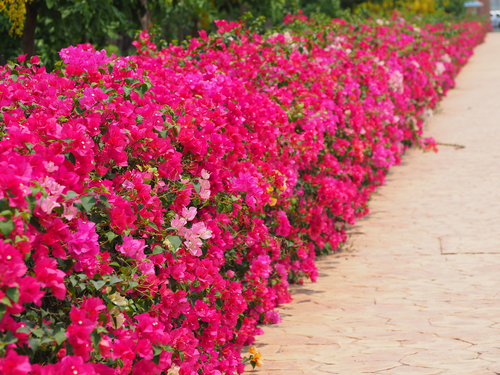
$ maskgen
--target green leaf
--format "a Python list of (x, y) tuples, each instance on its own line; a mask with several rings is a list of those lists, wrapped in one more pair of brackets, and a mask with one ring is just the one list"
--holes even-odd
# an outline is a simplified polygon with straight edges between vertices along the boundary
[(160, 357), (160, 355), (155, 355), (151, 360), (154, 364), (159, 365)]
[(43, 336), (43, 332), (42, 329), (38, 328), (37, 329), (33, 329), (32, 328), (31, 333), (34, 335), (39, 338), (41, 338)]
[(103, 287), (106, 283), (104, 280), (99, 280), (97, 281), (91, 280), (91, 283), (95, 286), (96, 290), (98, 290)]
[(236, 327), (235, 325), (236, 330), (240, 330), (241, 326), (242, 326), (243, 320), (241, 316), (240, 317), (237, 322)]
[(132, 92), (133, 88), (127, 87), (123, 87), (123, 89), (125, 93), (126, 96), (130, 96), (131, 92)]
[(139, 86), (134, 88), (134, 90), (138, 93), (141, 98), (141, 100), (144, 96), (144, 95), (148, 89), (148, 85), (145, 83), (143, 83)]
[(162, 353), (163, 351), (163, 349), (162, 348), (155, 345), (153, 345), (154, 352), (154, 356), (156, 356)]
[(100, 334), (96, 331), (93, 331), (91, 335), (91, 338), (93, 343), (95, 347), (98, 347), (99, 343), (100, 342), (102, 338)]
[(177, 236), (169, 236), (171, 235), (167, 236), (167, 237), (169, 241), (174, 247), (175, 251), (176, 250), (181, 246), (182, 242), (181, 238)]
[(8, 202), (7, 198), (3, 198), (1, 199), (0, 200), (0, 211), (4, 211), (3, 210), (7, 205), (8, 207)]
[(0, 304), (0, 320), (2, 319), (4, 314), (5, 314), (6, 310), (6, 305), (2, 304)]
[(32, 193), (35, 196), (39, 191), (40, 193), (41, 187), (37, 186), (36, 187), (30, 186), (30, 189)]
[(91, 196), (85, 196), (81, 197), (81, 203), (86, 212), (90, 212), (93, 207), (96, 203), (96, 201), (95, 197)]
[(6, 291), (6, 295), (15, 303), (17, 303), (19, 300), (19, 290), (16, 288), (8, 288)]
[(164, 252), (164, 249), (161, 247), (157, 245), (156, 245), (153, 250), (153, 255), (156, 255)]
[(33, 212), (36, 207), (36, 203), (37, 203), (36, 197), (32, 195), (29, 195), (25, 197), (25, 198), (28, 203), (28, 207), (31, 212)]
[(68, 342), (70, 341), (66, 341), (65, 345), (66, 349), (67, 356), (68, 355), (74, 355), (74, 351), (72, 345)]
[(216, 303), (216, 309), (219, 310), (223, 307), (224, 303), (224, 302), (221, 298), (217, 298)]
[(35, 151), (33, 149), (33, 144), (28, 142), (25, 144), (27, 148), (30, 152), (31, 155), (35, 154)]
[(15, 331), (18, 333), (23, 333), (29, 335), (31, 333), (31, 329), (30, 328), (26, 326), (27, 327), (20, 327)]
[(114, 275), (110, 277), (109, 284), (112, 285), (119, 282), (123, 281), (124, 280), (115, 275)]
[(151, 227), (157, 231), (159, 231), (159, 230), (156, 224), (151, 222), (148, 222), (147, 225)]
[(6, 237), (14, 230), (15, 226), (14, 222), (12, 220), (9, 220), (5, 221), (0, 221), (0, 232)]
[(197, 193), (199, 194), (201, 187), (200, 183), (198, 181), (194, 181), (193, 184), (193, 186), (196, 192)]
[(111, 242), (117, 237), (119, 236), (113, 232), (109, 231), (111, 232), (107, 232), (106, 235), (109, 241), (110, 242)]
[(67, 160), (73, 164), (74, 166), (76, 163), (76, 159), (73, 153), (72, 152), (68, 152), (64, 154), (66, 160)]
[(10, 300), (7, 296), (4, 296), (1, 300), (1, 302), (5, 305), (9, 307), (12, 307), (12, 304)]
[(54, 336), (54, 338), (59, 346), (60, 345), (67, 339), (67, 337), (64, 331), (58, 331)]
[(69, 191), (64, 195), (63, 195), (67, 200), (72, 199), (78, 196), (79, 195), (75, 192), (71, 190)]
[(30, 347), (34, 354), (35, 353), (36, 353), (41, 343), (41, 341), (42, 340), (31, 337), (28, 339), (29, 345)]
[(7, 345), (12, 344), (18, 341), (18, 338), (14, 336), (12, 331), (7, 331), (7, 333), (3, 339), (2, 340), (3, 347), (3, 345)]
[(172, 347), (169, 345), (163, 345), (161, 346), (163, 350), (168, 352), (172, 352), (174, 351)]
[(54, 339), (51, 337), (47, 335), (46, 335), (41, 338), (41, 344), (45, 344), (52, 343)]
[(108, 198), (104, 195), (99, 195), (99, 200), (108, 208), (110, 208), (110, 206)]

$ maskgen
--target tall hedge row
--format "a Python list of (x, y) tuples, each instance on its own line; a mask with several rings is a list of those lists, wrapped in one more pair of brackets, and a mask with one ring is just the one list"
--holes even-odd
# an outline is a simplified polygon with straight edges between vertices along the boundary
[[(61, 50), (61, 69), (50, 74), (37, 65), (37, 57), (1, 68), (0, 80), (0, 374), (170, 374), (233, 374), (243, 372), (242, 347), (252, 343), (261, 323), (280, 322), (275, 306), (291, 301), (288, 283), (317, 278), (314, 256), (335, 250), (346, 240), (345, 227), (367, 213), (369, 196), (412, 143), (429, 149), (435, 146), (433, 139), (422, 139), (422, 122), (429, 111), (453, 84), (453, 78), (485, 36), (486, 28), (475, 22), (418, 26), (399, 17), (354, 24), (339, 20), (319, 24), (300, 15), (286, 17), (286, 31), (263, 37), (246, 31), (240, 24), (218, 21), (218, 33), (158, 51), (145, 31), (135, 43), (140, 55), (113, 59), (85, 44)], [(260, 358), (247, 354), (247, 360), (260, 365)]]

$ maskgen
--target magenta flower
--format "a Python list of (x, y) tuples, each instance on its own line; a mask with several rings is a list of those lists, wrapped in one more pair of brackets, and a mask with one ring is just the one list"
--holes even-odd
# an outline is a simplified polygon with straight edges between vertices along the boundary
[(134, 239), (130, 236), (125, 236), (123, 240), (123, 244), (116, 247), (117, 250), (122, 254), (135, 259), (143, 259), (144, 255), (143, 251), (146, 246), (144, 240), (138, 240)]
[(79, 219), (78, 222), (78, 228), (77, 232), (73, 233), (68, 243), (68, 248), (71, 254), (77, 258), (82, 255), (96, 256), (99, 252), (98, 236), (95, 230), (95, 224), (91, 222), (84, 222)]

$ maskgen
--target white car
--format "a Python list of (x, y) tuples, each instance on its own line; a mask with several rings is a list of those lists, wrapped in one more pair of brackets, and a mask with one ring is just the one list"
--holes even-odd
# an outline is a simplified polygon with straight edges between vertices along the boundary
[(494, 11), (490, 11), (490, 15), (491, 23), (493, 27), (500, 27), (500, 10), (496, 10)]

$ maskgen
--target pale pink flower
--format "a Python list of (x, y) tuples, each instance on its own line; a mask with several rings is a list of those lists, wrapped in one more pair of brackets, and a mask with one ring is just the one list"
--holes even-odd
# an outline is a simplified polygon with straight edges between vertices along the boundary
[(212, 237), (212, 233), (211, 231), (207, 229), (206, 225), (202, 222), (198, 222), (198, 223), (193, 224), (192, 228), (189, 230), (191, 230), (193, 234), (202, 238), (203, 239), (208, 239)]
[(439, 76), (443, 74), (446, 70), (444, 63), (439, 61), (440, 62), (436, 62), (435, 73), (435, 74)]
[(128, 190), (130, 190), (134, 189), (134, 185), (131, 181), (127, 180), (126, 180), (122, 183), (122, 187), (123, 187)]
[(171, 226), (175, 228), (176, 230), (181, 231), (182, 228), (186, 225), (187, 221), (187, 220), (183, 218), (176, 214), (174, 218), (173, 218), (171, 222)]
[(210, 173), (208, 172), (204, 169), (202, 169), (201, 173), (201, 177), (206, 180), (208, 180), (210, 177)]
[(60, 168), (57, 166), (51, 161), (49, 162), (45, 161), (43, 162), (44, 166), (49, 173), (51, 173), (58, 170)]
[(52, 210), (57, 207), (58, 207), (62, 206), (58, 203), (57, 202), (57, 198), (59, 197), (53, 196), (47, 196), (43, 201), (40, 208), (41, 208), (42, 211), (48, 214), (51, 214)]
[(190, 221), (194, 219), (197, 213), (197, 209), (194, 207), (190, 207), (188, 210), (185, 206), (182, 210), (181, 215), (188, 221)]
[(63, 203), (64, 211), (62, 217), (67, 219), (68, 220), (72, 220), (77, 215), (78, 211), (78, 209), (71, 204), (67, 206), (64, 204)]
[(210, 182), (206, 180), (200, 180), (199, 182), (201, 186), (201, 189), (205, 190), (209, 190), (211, 185), (210, 186)]
[(42, 185), (49, 193), (55, 196), (57, 196), (61, 195), (64, 190), (65, 187), (59, 184), (51, 177), (47, 176), (44, 181)]
[(201, 199), (204, 200), (210, 199), (209, 198), (211, 194), (211, 191), (209, 190), (201, 189), (200, 194), (199, 194)]

